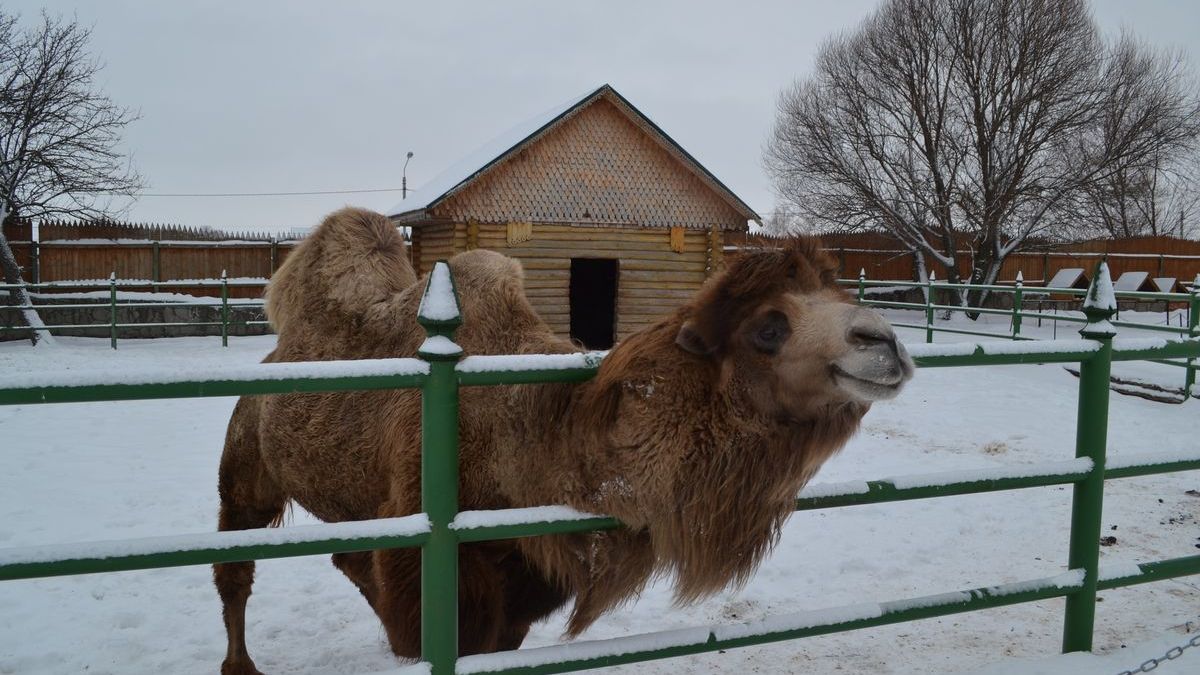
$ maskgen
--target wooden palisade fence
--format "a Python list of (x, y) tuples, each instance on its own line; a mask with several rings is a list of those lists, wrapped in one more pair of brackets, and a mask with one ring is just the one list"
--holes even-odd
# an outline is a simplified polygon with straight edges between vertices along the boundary
[[(1043, 284), (1064, 268), (1093, 268), (1101, 258), (1107, 261), (1114, 278), (1126, 272), (1141, 271), (1155, 278), (1171, 277), (1184, 282), (1200, 274), (1200, 241), (1161, 236), (1115, 240), (1102, 239), (1050, 246), (1013, 253), (1006, 259), (997, 279), (1010, 284), (1020, 272), (1029, 285)], [(863, 268), (871, 279), (916, 279), (916, 266), (912, 252), (901, 247), (897, 241), (885, 235), (873, 233), (845, 234), (820, 234), (825, 249), (839, 262), (840, 276), (851, 277)], [(725, 247), (729, 253), (743, 247), (776, 246), (777, 238), (730, 233)], [(970, 250), (959, 250), (961, 278), (968, 279), (973, 263)], [(940, 278), (947, 278), (945, 269), (927, 258), (927, 267)]]
[[(938, 595), (859, 606), (841, 611), (775, 617), (759, 623), (711, 626), (655, 634), (457, 658), (457, 549), (459, 543), (615, 528), (622, 526), (612, 518), (580, 514), (576, 518), (548, 517), (537, 508), (514, 510), (503, 524), (462, 526), (457, 512), (459, 387), (587, 380), (595, 374), (601, 354), (547, 357), (467, 356), (440, 347), (420, 350), (418, 358), (308, 363), (274, 363), (221, 371), (122, 373), (94, 383), (73, 372), (49, 373), (11, 385), (0, 378), (0, 405), (407, 388), (422, 390), (422, 491), (424, 512), (401, 518), (297, 527), (283, 532), (268, 529), (201, 534), (181, 545), (178, 537), (0, 550), (0, 580), (6, 580), (399, 547), (422, 548), (422, 660), (419, 673), (555, 673), (740, 647), (1060, 597), (1067, 598), (1062, 646), (1064, 651), (1090, 651), (1097, 591), (1200, 573), (1200, 555), (1145, 563), (1107, 575), (1098, 565), (1104, 481), (1200, 468), (1200, 452), (1106, 459), (1110, 366), (1113, 361), (1200, 357), (1200, 339), (1115, 340), (1108, 321), (1115, 309), (1106, 273), (1098, 275), (1083, 305), (1088, 318), (1078, 341), (1044, 341), (1031, 350), (1016, 349), (1021, 343), (993, 342), (974, 345), (914, 345), (911, 352), (920, 367), (998, 366), (1028, 363), (1081, 363), (1075, 458), (1034, 467), (954, 473), (953, 479), (936, 474), (867, 482), (864, 488), (820, 489), (798, 496), (797, 511), (1067, 484), (1074, 487), (1068, 570), (1057, 576)], [(431, 317), (429, 288), (417, 316), (429, 335), (451, 338), (461, 321), (456, 315)]]
[[(148, 291), (153, 283), (187, 280), (216, 280), (224, 270), (230, 278), (266, 280), (276, 271), (298, 240), (262, 233), (229, 233), (205, 228), (115, 223), (79, 223), (48, 221), (39, 224), (39, 237), (34, 241), (32, 225), (29, 221), (8, 221), (3, 228), (26, 281), (31, 283), (105, 281), (114, 273), (121, 279), (144, 282), (137, 289)], [(176, 291), (199, 295), (210, 291), (203, 284), (176, 285)], [(256, 293), (233, 288), (233, 297), (257, 297)]]

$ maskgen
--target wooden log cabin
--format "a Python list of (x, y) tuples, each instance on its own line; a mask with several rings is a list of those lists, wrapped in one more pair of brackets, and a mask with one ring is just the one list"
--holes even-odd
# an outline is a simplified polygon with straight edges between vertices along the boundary
[(674, 310), (721, 267), (725, 233), (746, 232), (749, 221), (761, 222), (758, 215), (662, 130), (608, 84), (517, 127), (444, 172), (388, 213), (397, 225), (411, 227), (413, 263), (422, 274), (438, 260), (475, 248), (491, 249), (519, 259), (525, 268), (527, 296), (544, 319), (561, 336), (574, 338), (590, 348), (603, 349)]

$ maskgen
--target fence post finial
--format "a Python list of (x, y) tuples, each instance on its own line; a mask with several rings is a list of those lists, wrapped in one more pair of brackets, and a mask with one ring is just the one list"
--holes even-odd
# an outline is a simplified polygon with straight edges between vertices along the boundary
[(1115, 295), (1107, 263), (1102, 260), (1098, 264), (1093, 278), (1081, 307), (1089, 322), (1079, 333), (1087, 339), (1110, 338), (1116, 334), (1116, 330), (1109, 321), (1117, 309)]
[(448, 263), (444, 261), (437, 261), (430, 273), (427, 283), (417, 314), (417, 321), (425, 330), (428, 337), (418, 350), (418, 355), (427, 360), (457, 360), (462, 354), (461, 349), (452, 341), (453, 333), (462, 322), (457, 293)]

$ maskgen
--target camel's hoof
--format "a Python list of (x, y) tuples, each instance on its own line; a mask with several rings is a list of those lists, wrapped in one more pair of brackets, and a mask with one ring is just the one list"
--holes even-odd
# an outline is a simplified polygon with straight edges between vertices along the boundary
[(221, 675), (264, 675), (255, 666), (253, 662), (249, 660), (233, 661), (226, 660), (222, 663), (221, 670)]

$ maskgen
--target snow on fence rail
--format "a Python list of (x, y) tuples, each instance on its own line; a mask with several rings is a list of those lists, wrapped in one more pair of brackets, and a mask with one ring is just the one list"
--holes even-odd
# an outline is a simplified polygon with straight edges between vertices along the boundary
[[(1049, 295), (1070, 296), (1083, 299), (1082, 308), (1086, 314), (1089, 303), (1095, 305), (1098, 298), (1103, 298), (1103, 304), (1091, 308), (1109, 311), (1102, 321), (1107, 329), (1117, 326), (1149, 331), (1170, 333), (1187, 338), (1200, 338), (1200, 274), (1196, 275), (1188, 293), (1146, 292), (1114, 289), (1106, 262), (1097, 265), (1092, 282), (1087, 289), (1048, 287), (1026, 287), (1019, 274), (1013, 285), (936, 282), (932, 277), (924, 281), (878, 281), (866, 279), (865, 269), (860, 270), (858, 279), (843, 279), (838, 282), (862, 304), (875, 307), (924, 311), (924, 324), (893, 322), (893, 326), (926, 330), (926, 343), (932, 343), (935, 332), (1002, 338), (1029, 343), (1032, 339), (1021, 334), (1023, 319), (1047, 320), (1071, 322), (1089, 324), (1093, 319), (1025, 310), (1026, 297), (1036, 297), (1039, 304)], [(1172, 302), (1187, 304), (1187, 325), (1177, 327), (1147, 323), (1111, 320), (1120, 298), (1157, 302), (1161, 301), (1169, 313)], [(999, 315), (1011, 316), (1009, 331), (1003, 332), (958, 328), (936, 324), (935, 312)], [(1118, 348), (1121, 360), (1146, 359), (1169, 365), (1186, 368), (1182, 392), (1192, 395), (1197, 379), (1197, 367), (1193, 356), (1184, 355), (1188, 360), (1184, 362), (1173, 360), (1178, 354), (1149, 355), (1148, 346)], [(989, 293), (1012, 294), (1012, 309), (969, 306), (964, 291), (979, 291)], [(871, 289), (922, 289), (924, 302), (904, 302), (871, 298)], [(936, 303), (935, 296), (938, 291), (958, 293), (962, 303), (950, 305)], [(994, 346), (981, 348), (997, 355), (1004, 347)], [(1027, 354), (1032, 347), (1014, 347), (1015, 353)], [(1166, 344), (1164, 352), (1173, 351)], [(1058, 351), (1048, 345), (1047, 350)]]
[[(294, 546), (260, 557), (285, 557), (294, 555), (416, 545), (411, 542), (365, 540), (369, 539), (415, 537), (429, 532), (429, 522), (425, 513), (400, 518), (283, 528), (73, 544), (0, 549), (0, 580), (40, 576), (56, 562), (69, 563), (68, 570), (57, 574), (75, 574), (156, 567), (157, 556), (175, 553), (187, 554), (171, 564), (196, 564), (244, 559), (249, 547), (269, 547), (275, 544), (331, 544), (335, 549), (315, 551), (311, 546)], [(1088, 477), (1094, 466), (1088, 457), (1064, 461), (907, 475), (876, 480), (807, 485), (796, 500), (797, 511), (1074, 483)], [(610, 516), (582, 512), (563, 505), (459, 512), (449, 526), (463, 543), (617, 528), (622, 524)], [(1125, 477), (1200, 468), (1200, 450), (1117, 456), (1111, 463), (1105, 477)]]
[(501, 672), (510, 673), (554, 673), (643, 661), (648, 654), (667, 652), (676, 656), (806, 637), (933, 617), (1068, 595), (1084, 586), (1085, 570), (1075, 569), (1050, 577), (893, 601), (863, 603), (832, 608), (775, 616), (752, 622), (698, 627), (601, 640), (583, 641), (545, 647), (469, 656), (458, 659), (455, 672), (460, 675)]
[[(262, 365), (182, 379), (179, 373), (107, 373), (80, 380), (75, 373), (13, 381), (0, 378), (0, 404), (81, 400), (107, 400), (409, 387), (422, 388), (422, 483), (432, 486), (422, 513), (381, 525), (372, 522), (343, 524), (351, 536), (329, 539), (327, 530), (280, 543), (272, 537), (296, 537), (294, 530), (185, 538), (170, 552), (166, 540), (75, 545), (56, 551), (0, 550), (0, 579), (94, 572), (126, 565), (161, 566), (242, 559), (335, 552), (349, 545), (371, 548), (417, 545), (423, 546), (422, 613), (423, 636), (421, 673), (558, 672), (738, 647), (1063, 596), (1067, 598), (1063, 651), (1083, 651), (1091, 649), (1096, 590), (1200, 573), (1200, 556), (1190, 556), (1101, 570), (1098, 545), (1104, 479), (1200, 468), (1200, 451), (1117, 457), (1105, 468), (1109, 373), (1112, 360), (1200, 356), (1200, 340), (1193, 338), (1114, 341), (1107, 323), (1113, 308), (1087, 303), (1086, 340), (913, 346), (917, 364), (923, 367), (1081, 362), (1076, 459), (1061, 462), (890, 478), (885, 480), (809, 486), (796, 500), (797, 510), (1074, 483), (1069, 571), (1052, 577), (902, 600), (775, 617), (749, 624), (704, 627), (457, 659), (455, 602), (457, 549), (460, 542), (620, 527), (614, 519), (552, 506), (484, 512), (458, 512), (453, 489), (457, 476), (458, 386), (583, 380), (595, 373), (602, 354), (460, 357), (449, 350), (427, 349), (416, 359)], [(460, 320), (449, 274), (432, 298), (428, 288), (418, 319), (430, 337), (450, 342)], [(398, 538), (366, 544), (359, 530)], [(448, 598), (448, 610), (433, 604)]]
[(382, 548), (420, 546), (432, 526), (425, 513), (403, 517), (276, 528), (268, 528), (38, 546), (0, 549), (0, 581), (59, 575), (130, 570), (328, 553), (372, 550)]

